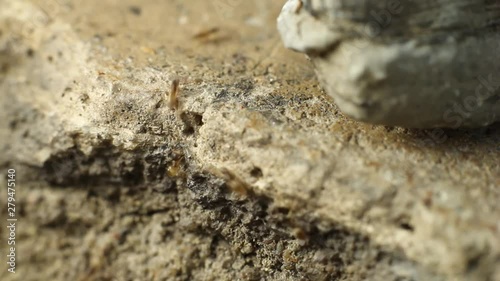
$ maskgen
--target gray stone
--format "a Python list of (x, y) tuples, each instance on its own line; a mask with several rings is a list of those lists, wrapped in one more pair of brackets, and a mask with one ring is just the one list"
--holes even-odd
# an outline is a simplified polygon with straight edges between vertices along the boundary
[(324, 89), (335, 101), (342, 111), (355, 119), (374, 124), (421, 128), (446, 127), (450, 128), (486, 126), (500, 120), (500, 36), (498, 32), (498, 23), (500, 19), (500, 8), (494, 7), (482, 1), (465, 0), (457, 1), (415, 1), (397, 0), (375, 1), (352, 1), (288, 0), (278, 18), (278, 26), (285, 44), (288, 48), (305, 53), (311, 58)]

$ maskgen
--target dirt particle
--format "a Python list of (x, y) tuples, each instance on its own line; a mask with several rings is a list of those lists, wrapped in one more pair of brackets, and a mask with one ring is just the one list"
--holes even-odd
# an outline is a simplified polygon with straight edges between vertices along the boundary
[(263, 174), (262, 170), (258, 167), (254, 167), (250, 172), (250, 175), (255, 178), (260, 178), (264, 175)]
[(200, 39), (205, 39), (216, 33), (220, 31), (221, 30), (217, 27), (214, 27), (209, 29), (203, 30), (197, 33), (193, 36), (193, 39), (197, 39), (202, 40)]
[(29, 57), (33, 57), (34, 55), (34, 50), (31, 48), (30, 48), (26, 51), (26, 55)]
[(142, 13), (142, 9), (138, 6), (131, 6), (130, 5), (129, 10), (133, 15), (140, 16)]

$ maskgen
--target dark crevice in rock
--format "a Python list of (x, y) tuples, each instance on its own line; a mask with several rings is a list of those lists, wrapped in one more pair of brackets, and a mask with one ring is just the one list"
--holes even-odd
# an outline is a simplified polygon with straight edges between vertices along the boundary
[[(175, 204), (162, 207), (149, 208), (143, 207), (122, 213), (121, 217), (150, 217), (160, 215), (168, 216), (176, 212), (182, 213), (180, 220), (190, 222), (175, 231), (213, 238), (210, 246), (211, 258), (215, 260), (221, 258), (216, 249), (219, 243), (229, 243), (234, 259), (239, 256), (245, 261), (245, 276), (254, 276), (247, 280), (275, 280), (285, 276), (289, 280), (333, 280), (348, 279), (351, 273), (346, 269), (353, 266), (376, 269), (378, 265), (394, 262), (394, 254), (372, 244), (368, 238), (334, 223), (326, 230), (321, 230), (317, 227), (318, 221), (308, 215), (283, 207), (275, 207), (271, 198), (251, 192), (242, 197), (226, 182), (235, 178), (224, 179), (178, 162), (183, 156), (167, 147), (156, 147), (148, 150), (124, 151), (105, 140), (87, 156), (76, 147), (52, 156), (44, 165), (43, 172), (48, 182), (57, 186), (87, 186), (90, 197), (116, 203), (129, 197), (149, 194), (148, 190), (154, 191), (153, 196), (175, 197)], [(201, 267), (193, 266), (190, 272), (185, 272), (181, 280), (188, 280)], [(48, 225), (54, 229), (63, 225), (63, 216)], [(169, 167), (177, 167), (181, 170), (168, 177)], [(273, 273), (269, 276), (260, 274), (264, 268), (271, 269)], [(251, 173), (258, 176), (263, 173), (257, 166)], [(203, 263), (203, 258), (197, 257), (198, 262)], [(389, 277), (398, 273), (388, 272)], [(120, 235), (120, 241), (128, 235)], [(358, 277), (364, 273), (357, 273)]]
[(175, 188), (175, 183), (168, 176), (168, 167), (180, 165), (179, 161), (179, 157), (173, 149), (169, 147), (154, 147), (146, 149), (140, 148), (131, 151), (127, 151), (115, 146), (110, 141), (104, 141), (96, 145), (89, 155), (84, 154), (77, 145), (65, 151), (61, 151), (52, 155), (44, 164), (41, 171), (42, 177), (51, 184), (58, 186), (71, 186), (108, 185), (137, 186), (154, 183), (157, 190), (163, 191)]
[(180, 118), (184, 125), (183, 133), (186, 135), (192, 135), (196, 133), (203, 124), (203, 117), (201, 114), (193, 112), (185, 111), (180, 114)]

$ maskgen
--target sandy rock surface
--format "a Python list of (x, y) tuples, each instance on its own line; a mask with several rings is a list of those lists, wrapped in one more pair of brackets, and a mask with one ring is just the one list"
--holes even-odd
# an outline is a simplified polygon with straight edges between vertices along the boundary
[[(284, 48), (274, 25), (283, 3), (258, 1), (116, 1), (112, 0), (62, 1), (0, 0), (0, 163), (3, 179), (8, 168), (16, 167), (19, 184), (16, 201), (19, 205), (18, 268), (16, 275), (7, 274), (5, 280), (469, 280), (500, 280), (500, 128), (497, 124), (479, 130), (415, 130), (362, 124), (345, 117), (322, 90), (307, 59)], [(174, 80), (179, 79), (178, 106), (171, 107), (169, 91)], [(6, 235), (5, 229), (0, 227), (0, 238)], [(4, 281), (5, 262), (0, 267)], [(2, 198), (2, 217), (6, 207)]]

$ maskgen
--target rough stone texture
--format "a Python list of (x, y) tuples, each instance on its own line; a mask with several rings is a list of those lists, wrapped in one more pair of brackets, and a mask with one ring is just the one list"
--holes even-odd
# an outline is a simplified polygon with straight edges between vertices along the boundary
[(308, 54), (316, 67), (319, 78), (327, 93), (333, 97), (341, 110), (356, 119), (375, 124), (420, 128), (445, 127), (449, 128), (486, 126), (500, 120), (500, 37), (499, 33), (500, 9), (496, 1), (466, 0), (449, 1), (439, 0), (424, 0), (420, 1), (402, 0), (367, 1), (363, 0), (344, 1), (340, 0), (288, 0), (277, 22), (285, 44), (290, 48)]
[[(306, 59), (282, 48), (278, 33), (272, 28), (282, 3), (257, 1), (115, 1), (111, 0), (63, 1), (0, 0), (0, 26), (0, 140), (2, 179), (8, 166), (18, 170), (17, 204), (20, 208), (18, 236), (18, 273), (4, 276), (5, 262), (0, 263), (3, 280), (472, 280), (500, 281), (500, 165), (500, 128), (497, 124), (480, 130), (414, 130), (361, 124), (344, 117), (330, 98), (322, 92)], [(170, 109), (167, 95), (175, 78), (180, 79), (179, 109)], [(204, 32), (218, 26), (219, 31)], [(0, 237), (7, 235), (2, 226)], [(2, 216), (6, 207), (2, 198)]]

